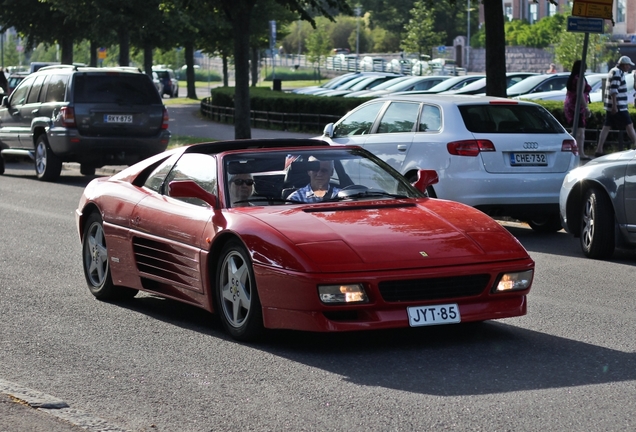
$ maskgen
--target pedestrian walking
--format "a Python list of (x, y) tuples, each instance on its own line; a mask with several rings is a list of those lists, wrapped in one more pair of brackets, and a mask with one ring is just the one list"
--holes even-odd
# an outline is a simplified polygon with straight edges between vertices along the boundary
[(6, 95), (10, 94), (8, 92), (8, 81), (3, 68), (0, 68), (0, 88), (2, 88), (4, 94)]
[(625, 73), (629, 72), (634, 64), (628, 56), (621, 56), (615, 67), (609, 71), (606, 83), (604, 105), (606, 115), (603, 127), (601, 131), (595, 155), (595, 157), (602, 156), (604, 144), (611, 129), (626, 130), (633, 143), (636, 143), (636, 133), (630, 116), (628, 110), (628, 100)]
[(564, 113), (566, 120), (571, 127), (574, 122), (576, 105), (577, 99), (578, 82), (581, 77), (584, 81), (581, 94), (578, 97), (580, 100), (580, 108), (577, 128), (575, 137), (579, 150), (580, 160), (588, 160), (591, 158), (585, 154), (584, 146), (586, 122), (590, 112), (588, 106), (590, 100), (589, 95), (591, 88), (584, 75), (585, 68), (581, 60), (576, 60), (573, 65), (566, 86), (566, 96), (564, 104)]

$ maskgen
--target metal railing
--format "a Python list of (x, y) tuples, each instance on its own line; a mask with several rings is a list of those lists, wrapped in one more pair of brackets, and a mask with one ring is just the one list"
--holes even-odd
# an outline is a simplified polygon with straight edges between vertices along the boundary
[[(257, 127), (270, 129), (303, 131), (321, 133), (326, 124), (337, 121), (342, 116), (324, 114), (306, 113), (283, 113), (268, 111), (250, 110), (250, 118), (252, 127)], [(235, 109), (231, 107), (216, 106), (211, 104), (211, 98), (202, 99), (200, 111), (203, 116), (215, 121), (226, 123), (233, 123), (235, 114)]]

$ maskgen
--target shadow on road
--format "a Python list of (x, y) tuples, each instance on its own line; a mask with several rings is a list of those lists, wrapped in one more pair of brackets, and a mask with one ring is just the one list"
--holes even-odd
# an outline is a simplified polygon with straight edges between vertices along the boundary
[[(268, 331), (259, 343), (246, 345), (286, 359), (342, 376), (344, 380), (361, 385), (394, 389), (409, 392), (442, 396), (466, 396), (579, 386), (636, 380), (636, 355), (525, 329), (508, 324), (504, 321), (453, 325), (426, 328), (328, 334), (287, 331)], [(210, 350), (218, 340), (230, 340), (210, 313), (197, 308), (172, 301), (146, 295), (117, 305), (190, 330), (210, 336)]]

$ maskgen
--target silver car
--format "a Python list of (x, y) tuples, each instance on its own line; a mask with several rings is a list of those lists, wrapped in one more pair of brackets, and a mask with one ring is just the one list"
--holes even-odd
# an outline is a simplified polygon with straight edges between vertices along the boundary
[(628, 150), (597, 158), (570, 172), (564, 179), (560, 193), (560, 212), (564, 229), (579, 238), (582, 251), (588, 257), (598, 259), (609, 259), (613, 254), (616, 247), (628, 246), (633, 248), (636, 244), (636, 150)]
[(579, 165), (578, 149), (576, 143), (558, 121), (543, 107), (531, 102), (481, 96), (461, 95), (422, 95), (378, 98), (361, 105), (334, 124), (327, 125), (321, 138), (333, 145), (360, 145), (388, 163), (413, 182), (419, 169), (435, 169), (439, 176), (439, 183), (429, 189), (429, 195), (460, 202), (473, 206), (493, 216), (506, 216), (528, 222), (535, 231), (553, 232), (561, 229), (559, 214), (559, 193), (565, 174)]

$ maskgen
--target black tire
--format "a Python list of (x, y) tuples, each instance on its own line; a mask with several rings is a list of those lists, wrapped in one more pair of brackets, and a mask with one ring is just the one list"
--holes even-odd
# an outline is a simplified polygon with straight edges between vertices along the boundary
[(550, 214), (544, 216), (538, 217), (531, 220), (527, 221), (528, 225), (537, 233), (554, 233), (560, 231), (562, 227), (559, 215), (557, 214)]
[(51, 150), (47, 138), (45, 134), (40, 134), (36, 140), (35, 153), (35, 165), (36, 175), (39, 180), (46, 181), (56, 181), (60, 176), (62, 168), (62, 162)]
[(589, 258), (600, 259), (608, 259), (613, 255), (615, 247), (615, 225), (613, 207), (609, 197), (601, 190), (597, 188), (592, 188), (586, 191), (581, 211), (581, 221), (580, 242), (583, 253)]
[(257, 289), (251, 260), (247, 251), (241, 242), (237, 240), (231, 240), (223, 247), (217, 267), (216, 275), (215, 304), (216, 312), (227, 332), (235, 339), (241, 341), (249, 341), (257, 339), (264, 329), (261, 305)]
[(0, 175), (3, 175), (5, 171), (5, 166), (4, 159), (1, 155), (0, 158)]
[(96, 168), (93, 166), (88, 165), (84, 164), (81, 164), (80, 167), (80, 173), (85, 176), (91, 176), (95, 175)]
[(132, 298), (137, 294), (138, 290), (117, 286), (113, 284), (109, 263), (108, 254), (103, 227), (103, 222), (99, 213), (94, 212), (88, 218), (84, 226), (82, 245), (82, 255), (84, 274), (90, 291), (97, 299), (104, 300), (112, 300)]

